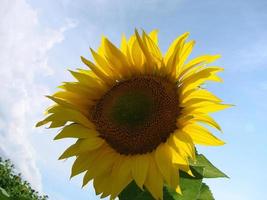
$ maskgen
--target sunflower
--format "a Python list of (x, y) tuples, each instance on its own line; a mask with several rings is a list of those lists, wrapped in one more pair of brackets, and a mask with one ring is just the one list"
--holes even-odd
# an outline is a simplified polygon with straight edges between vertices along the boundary
[(73, 82), (65, 82), (59, 86), (60, 90), (48, 98), (56, 103), (45, 111), (48, 116), (36, 125), (40, 126), (51, 122), (49, 128), (63, 127), (54, 139), (71, 138), (77, 138), (76, 142), (72, 145), (61, 155), (59, 159), (64, 159), (74, 156), (75, 160), (71, 172), (71, 177), (84, 172), (83, 187), (92, 179), (96, 193), (104, 197), (108, 196), (112, 199), (116, 198), (119, 194), (132, 180), (142, 189), (147, 189), (155, 199), (163, 199), (163, 185), (166, 184), (180, 193), (179, 180), (179, 169), (191, 175), (189, 164), (189, 159), (195, 160), (195, 144), (217, 146), (225, 143), (213, 135), (212, 135), (206, 125), (213, 127), (220, 130), (219, 126), (208, 114), (229, 107), (201, 85), (207, 81), (213, 81), (220, 82), (221, 80), (216, 74), (224, 69), (219, 67), (206, 65), (221, 57), (217, 55), (203, 55), (187, 61), (196, 41), (186, 41), (190, 33), (185, 33), (174, 40), (164, 56), (158, 45), (157, 30), (147, 34), (143, 31), (142, 36), (136, 31), (127, 41), (126, 36), (122, 36), (121, 49), (117, 47), (104, 37), (98, 50), (90, 49), (94, 63), (81, 56), (81, 61), (91, 69), (78, 69), (70, 72), (77, 81)]

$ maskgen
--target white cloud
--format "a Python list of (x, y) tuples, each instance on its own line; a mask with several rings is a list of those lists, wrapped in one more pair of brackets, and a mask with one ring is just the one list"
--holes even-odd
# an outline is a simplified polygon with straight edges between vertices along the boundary
[(48, 88), (40, 83), (39, 79), (53, 73), (53, 69), (49, 68), (48, 64), (48, 53), (56, 44), (61, 42), (64, 38), (64, 32), (76, 25), (71, 20), (67, 20), (66, 25), (58, 29), (50, 29), (41, 26), (38, 20), (38, 13), (24, 0), (2, 0), (0, 8), (0, 78), (1, 82), (0, 97), (0, 152), (13, 161), (18, 169), (24, 176), (24, 178), (30, 182), (35, 189), (42, 190), (41, 175), (36, 164), (37, 157), (34, 149), (31, 143), (31, 137), (34, 132), (32, 131), (36, 118), (36, 113), (39, 113), (46, 100), (43, 98), (43, 94), (48, 93)]

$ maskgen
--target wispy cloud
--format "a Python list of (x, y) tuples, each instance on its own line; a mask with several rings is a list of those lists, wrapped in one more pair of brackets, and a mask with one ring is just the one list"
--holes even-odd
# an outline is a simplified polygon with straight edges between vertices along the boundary
[(65, 26), (58, 29), (51, 29), (42, 27), (38, 20), (38, 13), (24, 0), (16, 0), (12, 1), (6, 0), (2, 0), (0, 10), (0, 75), (1, 84), (0, 97), (0, 152), (12, 160), (28, 181), (38, 190), (42, 190), (41, 175), (36, 164), (36, 158), (35, 151), (31, 143), (32, 128), (36, 119), (36, 113), (39, 113), (44, 102), (43, 94), (48, 92), (47, 86), (38, 83), (38, 79), (53, 73), (53, 69), (48, 66), (48, 53), (56, 44), (61, 42), (64, 38), (64, 32), (75, 25), (72, 21), (67, 21)]

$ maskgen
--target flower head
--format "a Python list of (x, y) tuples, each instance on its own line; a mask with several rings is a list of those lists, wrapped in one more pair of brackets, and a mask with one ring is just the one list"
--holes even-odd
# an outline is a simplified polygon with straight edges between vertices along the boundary
[(222, 81), (216, 74), (223, 69), (216, 66), (206, 66), (218, 58), (218, 55), (204, 55), (187, 61), (195, 43), (194, 41), (185, 42), (190, 33), (185, 33), (173, 41), (164, 57), (158, 46), (157, 31), (153, 31), (149, 34), (143, 32), (141, 37), (137, 31), (127, 40), (124, 36), (119, 49), (106, 38), (103, 39), (98, 51), (91, 50), (94, 63), (83, 57), (81, 61), (91, 69), (80, 69), (70, 72), (78, 81), (62, 83), (59, 91), (48, 97), (56, 103), (46, 111), (48, 116), (36, 125), (40, 126), (51, 122), (49, 128), (64, 127), (54, 139), (71, 138), (77, 138), (76, 142), (61, 155), (60, 159), (77, 156), (72, 168), (71, 177), (86, 171), (83, 181), (84, 186), (92, 179), (97, 193), (103, 197), (111, 195), (111, 199), (115, 198), (133, 179), (140, 188), (145, 187), (155, 199), (162, 199), (163, 194), (162, 189), (164, 183), (180, 192), (179, 183), (179, 170), (192, 174), (189, 167), (189, 159), (195, 159), (195, 144), (210, 145), (221, 145), (225, 143), (212, 135), (208, 129), (200, 124), (205, 124), (220, 130), (219, 125), (207, 114), (229, 107), (217, 97), (200, 85), (208, 81)]

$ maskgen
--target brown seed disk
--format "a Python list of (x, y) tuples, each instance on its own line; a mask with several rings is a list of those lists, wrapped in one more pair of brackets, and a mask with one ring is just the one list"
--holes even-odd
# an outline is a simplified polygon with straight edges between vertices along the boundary
[[(179, 114), (177, 90), (177, 86), (166, 78), (151, 76), (137, 76), (125, 81), (119, 82), (103, 95), (93, 107), (91, 111), (91, 119), (96, 126), (96, 128), (102, 138), (114, 149), (119, 153), (124, 155), (143, 154), (153, 151), (159, 144), (166, 141), (169, 136), (176, 128), (176, 120)], [(122, 101), (123, 98), (129, 100), (129, 104)], [(136, 108), (128, 107), (127, 109), (127, 105), (131, 106), (132, 105), (137, 106)], [(126, 121), (130, 119), (133, 121)]]

